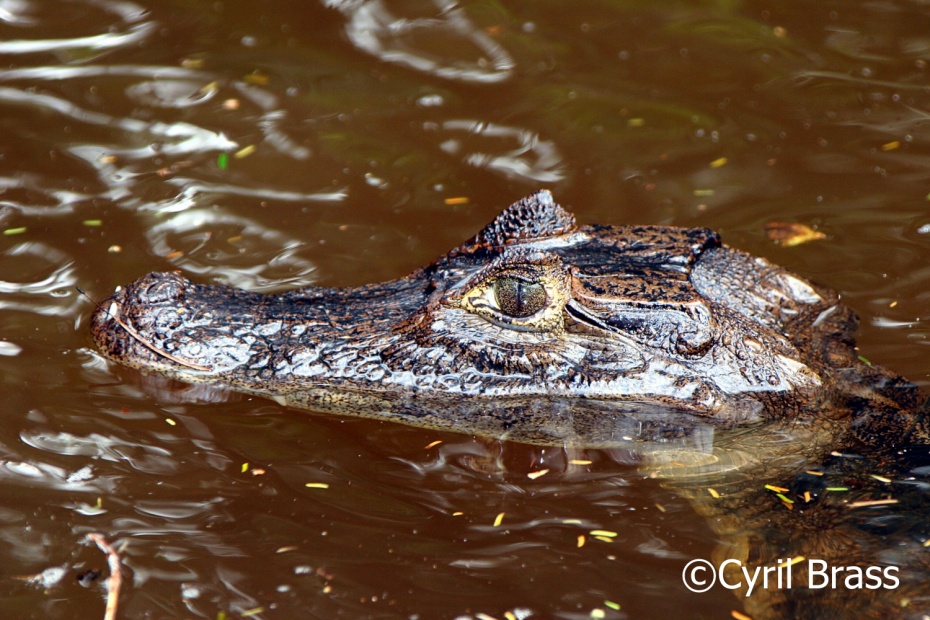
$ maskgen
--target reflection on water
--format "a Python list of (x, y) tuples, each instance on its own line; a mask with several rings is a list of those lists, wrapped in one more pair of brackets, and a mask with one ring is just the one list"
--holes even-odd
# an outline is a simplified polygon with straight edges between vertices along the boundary
[[(683, 498), (646, 475), (630, 451), (530, 447), (359, 420), (290, 412), (266, 402), (154, 381), (112, 367), (87, 349), (86, 318), (92, 305), (74, 292), (78, 284), (99, 298), (147, 271), (178, 269), (197, 279), (268, 291), (319, 281), (338, 286), (399, 276), (462, 242), (511, 201), (545, 184), (585, 222), (670, 224), (719, 228), (727, 241), (831, 286), (863, 314), (862, 354), (927, 384), (927, 278), (927, 208), (930, 18), (920, 3), (613, 3), (354, 0), (174, 3), (108, 0), (0, 0), (0, 382), (5, 420), (0, 427), (0, 553), (8, 577), (0, 591), (3, 618), (71, 618), (103, 615), (102, 581), (81, 589), (74, 576), (106, 562), (84, 535), (98, 530), (121, 551), (127, 573), (120, 617), (444, 618), (726, 617), (742, 603), (723, 589), (692, 596), (679, 583), (684, 561), (711, 555), (716, 538)], [(772, 219), (815, 225), (830, 238), (788, 250), (769, 245), (761, 230)], [(704, 453), (711, 437), (697, 433), (689, 446)]]
[(501, 82), (509, 78), (515, 67), (514, 61), (502, 46), (490, 36), (472, 23), (463, 9), (451, 0), (436, 0), (421, 4), (433, 9), (427, 17), (409, 17), (403, 14), (394, 15), (383, 0), (325, 0), (324, 4), (347, 14), (346, 32), (349, 39), (357, 48), (387, 62), (394, 62), (434, 76), (468, 82), (489, 83)]

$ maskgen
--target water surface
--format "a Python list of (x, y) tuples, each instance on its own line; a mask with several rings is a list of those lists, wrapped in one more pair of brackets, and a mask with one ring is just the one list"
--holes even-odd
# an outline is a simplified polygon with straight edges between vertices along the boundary
[[(0, 609), (4, 618), (103, 617), (102, 579), (83, 589), (75, 577), (88, 568), (105, 569), (105, 558), (84, 536), (99, 531), (121, 550), (127, 573), (120, 606), (123, 618), (576, 618), (727, 617), (741, 602), (724, 590), (692, 595), (679, 582), (686, 561), (711, 556), (715, 537), (684, 500), (608, 452), (533, 448), (362, 420), (288, 411), (270, 402), (169, 384), (115, 368), (93, 352), (86, 324), (92, 305), (75, 287), (99, 297), (151, 270), (178, 270), (199, 280), (270, 292), (308, 284), (349, 285), (398, 277), (470, 237), (509, 202), (545, 186), (584, 223), (646, 223), (716, 228), (727, 243), (764, 256), (836, 290), (862, 315), (861, 352), (924, 385), (930, 377), (926, 307), (930, 298), (930, 149), (930, 14), (920, 2), (563, 2), (266, 0), (262, 3), (89, 0), (6, 0), (0, 4), (0, 370), (4, 422), (0, 427)], [(802, 222), (827, 234), (826, 239), (793, 248), (778, 248), (762, 232), (770, 220)], [(592, 529), (617, 533), (598, 540)]]

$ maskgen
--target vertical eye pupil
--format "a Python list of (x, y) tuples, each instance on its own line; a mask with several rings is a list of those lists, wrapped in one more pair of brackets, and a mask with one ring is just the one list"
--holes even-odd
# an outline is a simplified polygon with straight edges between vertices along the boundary
[(501, 311), (512, 317), (521, 318), (534, 314), (545, 306), (547, 299), (545, 288), (542, 284), (524, 281), (517, 278), (506, 277), (497, 279), (494, 285), (495, 296)]

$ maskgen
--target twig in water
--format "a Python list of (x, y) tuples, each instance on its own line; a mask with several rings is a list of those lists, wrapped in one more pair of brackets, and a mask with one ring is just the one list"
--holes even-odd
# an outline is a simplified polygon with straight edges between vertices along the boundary
[(104, 620), (116, 620), (119, 592), (122, 580), (120, 559), (118, 554), (114, 548), (105, 540), (101, 534), (93, 533), (89, 533), (86, 537), (95, 542), (99, 549), (107, 555), (107, 559), (110, 575), (108, 582), (106, 608)]
[[(132, 337), (151, 351), (176, 363), (196, 370), (205, 371), (213, 371), (212, 366), (201, 365), (184, 360), (170, 353), (159, 349), (153, 344), (144, 338), (133, 328), (114, 313), (104, 309), (100, 303), (79, 287), (75, 287), (79, 292), (90, 300), (100, 310), (104, 312), (108, 315)], [(115, 305), (111, 303), (111, 308)]]

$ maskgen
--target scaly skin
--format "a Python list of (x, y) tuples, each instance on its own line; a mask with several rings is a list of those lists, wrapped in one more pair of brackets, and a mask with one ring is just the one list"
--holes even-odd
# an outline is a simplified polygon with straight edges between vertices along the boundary
[[(711, 230), (644, 226), (576, 226), (575, 219), (542, 190), (509, 207), (470, 241), (402, 279), (352, 289), (308, 288), (271, 296), (194, 282), (174, 273), (152, 273), (115, 292), (92, 317), (92, 334), (106, 357), (128, 366), (190, 382), (206, 382), (269, 397), (294, 408), (364, 416), (538, 444), (636, 447), (651, 471), (666, 478), (709, 519), (725, 543), (719, 559), (733, 557), (754, 565), (773, 565), (777, 559), (801, 554), (838, 565), (887, 563), (889, 540), (893, 540), (902, 583), (899, 589), (805, 591), (801, 568), (793, 591), (757, 590), (745, 602), (754, 617), (907, 616), (930, 608), (924, 528), (912, 515), (930, 513), (918, 488), (879, 482), (872, 473), (899, 480), (928, 453), (919, 391), (894, 373), (859, 361), (853, 338), (858, 318), (832, 293), (763, 260), (724, 246)], [(848, 509), (849, 502), (885, 498), (890, 492), (907, 500), (877, 509), (906, 524), (878, 543), (861, 531), (864, 509)], [(791, 511), (763, 484), (787, 487), (797, 500)], [(843, 496), (829, 494), (824, 479), (853, 489)], [(825, 475), (814, 479), (804, 471), (816, 468)]]

